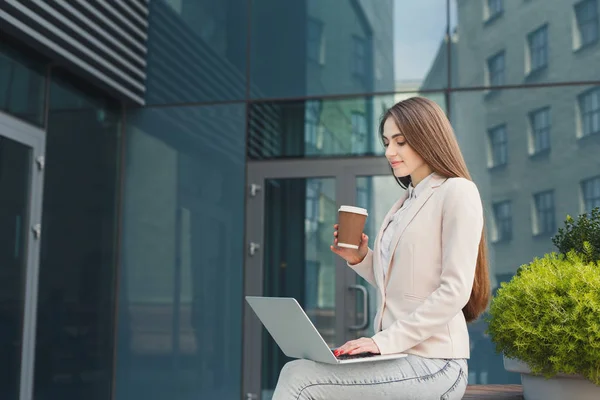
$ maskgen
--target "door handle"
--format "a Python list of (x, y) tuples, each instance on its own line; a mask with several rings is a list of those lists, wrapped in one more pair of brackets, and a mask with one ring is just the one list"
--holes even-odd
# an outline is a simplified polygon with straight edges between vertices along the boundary
[(352, 285), (347, 288), (350, 290), (355, 290), (359, 292), (362, 292), (363, 296), (363, 319), (362, 323), (355, 325), (350, 326), (349, 329), (355, 331), (363, 330), (367, 328), (369, 324), (369, 309), (368, 307), (369, 303), (369, 299), (368, 290), (362, 285)]
[(248, 252), (250, 256), (254, 256), (260, 248), (260, 243), (250, 242), (248, 246)]

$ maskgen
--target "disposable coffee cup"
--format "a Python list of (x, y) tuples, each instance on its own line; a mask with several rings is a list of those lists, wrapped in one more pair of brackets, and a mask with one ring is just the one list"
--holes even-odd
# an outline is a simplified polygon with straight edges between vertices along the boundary
[(343, 205), (338, 209), (338, 242), (337, 246), (345, 248), (358, 249), (361, 241), (362, 235), (368, 214), (367, 210), (363, 208)]

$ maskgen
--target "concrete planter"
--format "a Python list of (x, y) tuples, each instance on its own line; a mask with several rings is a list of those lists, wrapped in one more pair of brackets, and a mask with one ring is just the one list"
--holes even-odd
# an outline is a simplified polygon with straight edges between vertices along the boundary
[(581, 376), (575, 375), (558, 374), (552, 378), (548, 379), (542, 376), (532, 374), (530, 369), (527, 365), (521, 361), (504, 357), (504, 366), (507, 371), (520, 373), (525, 400), (563, 400), (567, 399), (586, 400), (596, 400), (600, 399), (600, 387)]

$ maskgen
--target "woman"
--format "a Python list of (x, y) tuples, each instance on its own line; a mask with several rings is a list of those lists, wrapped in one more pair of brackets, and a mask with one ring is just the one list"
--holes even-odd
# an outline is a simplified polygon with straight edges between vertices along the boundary
[(407, 357), (394, 360), (342, 365), (328, 365), (306, 360), (296, 360), (286, 364), (280, 375), (273, 399), (461, 399), (467, 387), (467, 361), (470, 347), (467, 323), (476, 319), (487, 307), (490, 295), (489, 273), (487, 263), (482, 202), (477, 188), (471, 179), (451, 126), (443, 111), (433, 102), (424, 98), (415, 97), (397, 103), (383, 115), (379, 130), (386, 150), (385, 154), (400, 185), (408, 190), (390, 210), (384, 220), (372, 250), (368, 246), (368, 238), (364, 233), (358, 250), (337, 247), (337, 225), (334, 226), (334, 245), (332, 251), (342, 257), (360, 276), (379, 289), (379, 306), (374, 325), (376, 334), (372, 337), (349, 341), (335, 351), (336, 355), (368, 352), (378, 354), (406, 353)]

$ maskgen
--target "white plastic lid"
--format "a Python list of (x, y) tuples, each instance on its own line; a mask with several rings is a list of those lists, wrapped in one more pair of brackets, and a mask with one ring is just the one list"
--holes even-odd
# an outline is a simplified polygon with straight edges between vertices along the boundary
[(360, 214), (369, 216), (368, 215), (368, 213), (366, 209), (358, 207), (344, 205), (340, 207), (338, 211), (341, 212), (348, 212)]

